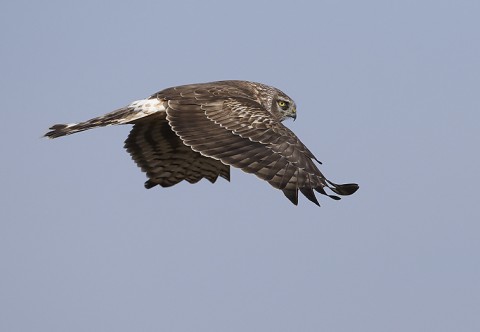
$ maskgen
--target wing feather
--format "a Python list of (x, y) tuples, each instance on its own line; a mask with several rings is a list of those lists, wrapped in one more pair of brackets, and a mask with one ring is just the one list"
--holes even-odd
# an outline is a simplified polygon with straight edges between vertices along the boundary
[[(178, 100), (168, 100), (167, 119), (171, 127), (184, 143), (205, 156), (217, 159), (225, 164), (237, 167), (248, 173), (252, 173), (267, 181), (274, 187), (283, 191), (286, 197), (297, 205), (299, 189), (308, 199), (319, 205), (313, 190), (336, 199), (337, 196), (327, 194), (323, 188), (327, 187), (341, 195), (353, 193), (354, 186), (337, 185), (327, 181), (312, 160), (316, 158), (290, 130), (277, 121), (258, 103), (250, 99), (241, 97), (216, 99), (211, 94), (209, 98), (203, 98), (198, 91), (194, 98)], [(192, 96), (192, 92), (183, 96)]]
[(165, 118), (165, 113), (143, 120), (136, 122), (125, 143), (125, 147), (139, 167), (147, 174), (148, 179), (145, 184), (145, 188), (151, 188), (157, 185), (164, 187), (170, 187), (184, 180), (190, 183), (195, 183), (205, 178), (214, 183), (219, 176), (229, 180), (230, 176), (229, 167), (218, 160), (206, 157), (186, 146), (172, 130)]

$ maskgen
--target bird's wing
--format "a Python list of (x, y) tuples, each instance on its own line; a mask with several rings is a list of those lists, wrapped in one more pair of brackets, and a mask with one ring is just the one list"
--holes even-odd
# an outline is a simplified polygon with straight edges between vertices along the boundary
[(229, 180), (230, 176), (230, 167), (224, 164), (218, 160), (206, 157), (186, 146), (176, 134), (171, 129), (165, 117), (165, 113), (158, 113), (136, 121), (125, 143), (126, 150), (131, 154), (132, 158), (136, 163), (147, 175), (148, 179), (145, 183), (145, 187), (148, 189), (157, 185), (164, 187), (170, 187), (184, 180), (194, 184), (203, 178), (205, 178), (214, 183), (219, 176)]
[(328, 195), (323, 188), (327, 187), (339, 195), (350, 195), (359, 188), (356, 184), (337, 185), (327, 180), (312, 161), (313, 155), (297, 137), (294, 133), (277, 121), (273, 120), (269, 112), (253, 100), (245, 98), (216, 98), (211, 96), (207, 98), (189, 98), (168, 100), (166, 109), (167, 119), (171, 127), (184, 143), (205, 156), (217, 159), (224, 163), (241, 169), (247, 173), (251, 173), (268, 182), (274, 187), (280, 189), (293, 204), (298, 204), (298, 189), (313, 203), (319, 204), (314, 194), (313, 190), (338, 200), (338, 196)]

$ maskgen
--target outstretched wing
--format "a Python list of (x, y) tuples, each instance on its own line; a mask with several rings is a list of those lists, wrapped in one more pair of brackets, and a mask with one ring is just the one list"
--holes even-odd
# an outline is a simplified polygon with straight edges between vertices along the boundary
[(214, 184), (219, 175), (229, 181), (230, 175), (230, 167), (215, 159), (203, 156), (199, 153), (194, 151), (183, 143), (179, 137), (172, 131), (165, 117), (165, 113), (158, 113), (136, 121), (125, 143), (125, 147), (136, 163), (147, 175), (148, 179), (145, 183), (145, 187), (148, 189), (158, 185), (165, 187), (170, 187), (184, 180), (192, 183), (196, 183), (204, 177)]
[(336, 199), (340, 197), (327, 194), (323, 187), (327, 187), (339, 195), (350, 195), (358, 189), (358, 185), (354, 184), (337, 185), (327, 180), (312, 161), (315, 157), (293, 133), (279, 122), (272, 119), (271, 115), (259, 104), (251, 99), (239, 97), (231, 98), (216, 98), (211, 95), (207, 98), (202, 98), (197, 92), (196, 98), (169, 100), (166, 109), (167, 119), (171, 127), (186, 145), (206, 156), (217, 159), (225, 164), (237, 167), (248, 173), (252, 173), (260, 178), (269, 182), (272, 186), (281, 190), (294, 204), (298, 204), (298, 189), (314, 203), (319, 205), (313, 190)]

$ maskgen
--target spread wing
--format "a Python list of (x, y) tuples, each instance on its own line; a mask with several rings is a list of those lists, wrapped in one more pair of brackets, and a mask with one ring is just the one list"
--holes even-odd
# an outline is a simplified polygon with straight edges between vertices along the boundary
[(145, 183), (145, 187), (148, 189), (158, 185), (165, 187), (170, 187), (184, 180), (190, 183), (196, 183), (204, 177), (213, 183), (217, 180), (218, 176), (222, 177), (229, 180), (230, 176), (230, 167), (224, 164), (218, 160), (206, 157), (186, 146), (176, 134), (171, 129), (165, 117), (166, 113), (159, 113), (136, 121), (125, 143), (125, 147), (136, 163), (147, 175), (148, 179)]
[(248, 173), (254, 174), (282, 191), (294, 204), (298, 204), (298, 189), (314, 203), (319, 205), (313, 190), (336, 199), (340, 197), (326, 194), (324, 186), (341, 195), (350, 195), (358, 189), (358, 185), (354, 184), (337, 185), (327, 180), (312, 161), (315, 157), (293, 133), (279, 122), (272, 119), (272, 115), (259, 104), (251, 99), (239, 97), (231, 98), (216, 98), (212, 95), (207, 99), (197, 95), (193, 98), (168, 100), (166, 109), (167, 119), (171, 127), (184, 143), (205, 156), (217, 159), (225, 164), (237, 167)]

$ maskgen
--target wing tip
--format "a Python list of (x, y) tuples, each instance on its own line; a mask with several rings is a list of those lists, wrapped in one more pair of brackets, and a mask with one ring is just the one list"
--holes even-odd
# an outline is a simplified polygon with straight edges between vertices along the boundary
[(336, 184), (332, 182), (328, 181), (331, 186), (329, 186), (330, 189), (336, 193), (343, 196), (346, 196), (354, 194), (359, 188), (359, 185), (355, 183), (340, 184)]
[(293, 190), (289, 189), (283, 189), (282, 191), (287, 198), (295, 205), (297, 206), (298, 204), (298, 190), (296, 189)]
[(300, 188), (300, 190), (305, 197), (315, 204), (320, 207), (320, 204), (317, 199), (312, 188)]
[(153, 180), (148, 179), (144, 184), (145, 189), (150, 189), (158, 185), (159, 185), (159, 184), (152, 181)]

